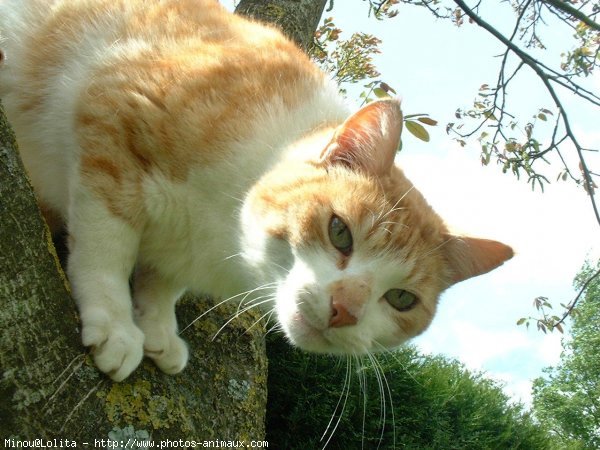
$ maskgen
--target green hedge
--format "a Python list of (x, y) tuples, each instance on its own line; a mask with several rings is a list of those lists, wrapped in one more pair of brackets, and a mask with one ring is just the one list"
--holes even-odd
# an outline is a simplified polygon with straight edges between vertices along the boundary
[[(293, 348), (278, 336), (268, 341), (269, 366), (267, 422), (267, 438), (274, 449), (321, 449), (331, 436), (327, 449), (402, 449), (543, 449), (551, 447), (548, 436), (532, 419), (521, 405), (512, 404), (496, 382), (468, 371), (460, 363), (441, 357), (426, 356), (407, 346), (393, 353), (377, 355), (375, 360), (351, 361), (350, 368), (346, 358), (307, 354)], [(325, 438), (321, 439), (331, 419), (331, 424)], [(332, 434), (332, 429), (339, 419), (339, 424)], [(374, 364), (380, 367), (379, 371), (374, 370)], [(344, 389), (344, 379), (349, 381)]]

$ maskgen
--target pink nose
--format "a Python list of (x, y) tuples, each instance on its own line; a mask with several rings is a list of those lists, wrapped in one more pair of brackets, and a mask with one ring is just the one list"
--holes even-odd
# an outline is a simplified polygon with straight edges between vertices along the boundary
[(344, 305), (340, 302), (333, 300), (331, 304), (332, 308), (332, 314), (329, 323), (329, 327), (341, 327), (346, 326), (353, 325), (357, 323), (357, 318), (348, 311)]

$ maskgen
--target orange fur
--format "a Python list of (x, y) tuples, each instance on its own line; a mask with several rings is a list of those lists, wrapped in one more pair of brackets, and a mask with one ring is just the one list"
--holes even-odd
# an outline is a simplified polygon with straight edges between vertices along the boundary
[[(145, 351), (168, 374), (183, 370), (189, 353), (178, 333), (172, 305), (187, 288), (211, 294), (259, 301), (262, 289), (273, 286), (280, 323), (292, 341), (309, 350), (356, 353), (392, 347), (426, 330), (435, 313), (440, 293), (453, 284), (496, 268), (513, 255), (509, 246), (493, 241), (453, 235), (394, 162), (402, 128), (402, 114), (397, 100), (374, 101), (350, 116), (339, 96), (305, 54), (275, 29), (228, 13), (214, 0), (25, 0), (26, 5), (8, 0), (23, 23), (8, 31), (6, 53), (0, 48), (0, 91), (20, 142), (22, 155), (47, 216), (68, 221), (71, 246), (68, 274), (81, 310), (84, 344), (94, 347), (97, 366), (120, 381), (136, 367)], [(332, 219), (342, 222), (353, 241), (350, 247), (335, 245), (331, 227)], [(419, 299), (406, 310), (386, 298), (386, 293), (402, 290)], [(10, 8), (0, 2), (0, 34), (14, 22), (1, 18)], [(135, 270), (133, 311), (128, 279)]]
[[(155, 2), (136, 0), (85, 0), (77, 2), (58, 3), (52, 14), (42, 20), (26, 43), (29, 49), (23, 83), (30, 87), (20, 91), (19, 103), (22, 114), (42, 110), (52, 77), (77, 51), (77, 45), (92, 28), (104, 23), (118, 42), (125, 37), (142, 41), (147, 45), (112, 58), (92, 69), (89, 83), (79, 97), (76, 117), (79, 140), (84, 151), (82, 169), (89, 181), (102, 196), (108, 179), (113, 179), (121, 206), (112, 206), (113, 211), (134, 224), (133, 212), (141, 199), (122, 192), (141, 190), (138, 185), (146, 172), (157, 170), (175, 180), (184, 181), (191, 166), (209, 164), (229, 157), (227, 149), (231, 141), (251, 138), (256, 126), (251, 117), (271, 102), (278, 101), (287, 109), (299, 103), (311, 86), (322, 83), (322, 75), (301, 51), (275, 30), (224, 12), (218, 2), (210, 0), (190, 0)], [(104, 198), (110, 204), (115, 204), (115, 198)]]

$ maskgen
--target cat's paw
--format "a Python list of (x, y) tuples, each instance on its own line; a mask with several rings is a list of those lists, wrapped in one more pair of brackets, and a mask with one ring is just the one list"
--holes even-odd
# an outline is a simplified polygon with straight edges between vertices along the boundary
[(97, 367), (115, 381), (122, 381), (132, 373), (140, 363), (143, 357), (144, 334), (132, 321), (122, 320), (110, 320), (103, 315), (96, 316), (85, 321), (82, 316), (82, 345), (91, 347), (94, 360)]
[(187, 344), (175, 333), (158, 326), (158, 327), (152, 328), (145, 332), (144, 351), (145, 355), (151, 358), (158, 367), (164, 372), (168, 374), (176, 374), (183, 370), (187, 364), (189, 354)]

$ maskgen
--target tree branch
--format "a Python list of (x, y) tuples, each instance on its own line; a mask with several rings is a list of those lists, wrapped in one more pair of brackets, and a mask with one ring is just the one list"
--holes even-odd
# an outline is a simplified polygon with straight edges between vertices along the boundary
[(577, 9), (573, 7), (569, 4), (560, 0), (541, 0), (545, 4), (550, 5), (568, 14), (584, 23), (596, 31), (600, 31), (600, 25), (584, 13)]
[(600, 269), (594, 273), (583, 285), (579, 292), (573, 301), (569, 305), (567, 309), (563, 315), (561, 319), (555, 322), (554, 326), (562, 324), (571, 313), (577, 304), (582, 295), (585, 291), (591, 282), (595, 280), (600, 274)]
[(593, 182), (583, 154), (583, 150), (572, 130), (568, 116), (550, 81), (558, 81), (544, 71), (546, 67), (521, 49), (513, 42), (484, 20), (470, 8), (466, 4), (463, 0), (453, 0), (465, 13), (474, 22), (483, 28), (501, 42), (509, 49), (513, 51), (518, 57), (536, 73), (542, 82), (561, 114), (563, 123), (566, 132), (576, 149), (581, 165), (585, 186), (590, 198), (592, 206), (597, 222), (600, 226), (600, 214), (594, 197)]

